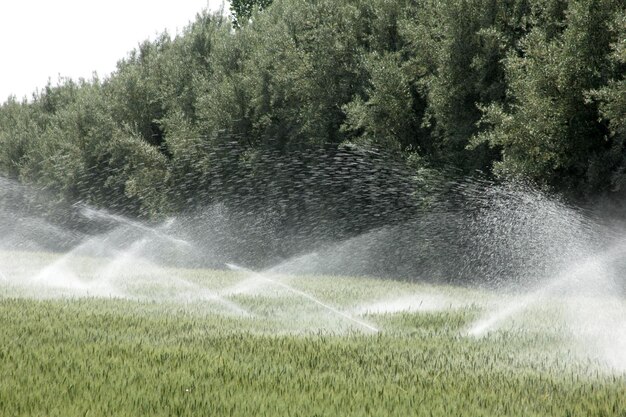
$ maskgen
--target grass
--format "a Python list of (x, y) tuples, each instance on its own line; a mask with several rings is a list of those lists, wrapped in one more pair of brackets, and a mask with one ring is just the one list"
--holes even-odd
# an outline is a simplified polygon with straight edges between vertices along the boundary
[[(269, 288), (231, 294), (227, 297), (252, 314), (238, 315), (200, 298), (174, 302), (161, 298), (122, 299), (78, 297), (33, 297), (26, 289), (4, 285), (0, 301), (0, 416), (351, 416), (626, 416), (626, 375), (604, 370), (596, 363), (577, 356), (560, 332), (504, 330), (480, 339), (461, 336), (464, 329), (479, 316), (489, 294), (454, 288), (441, 288), (363, 278), (307, 277), (283, 279), (288, 283), (348, 312), (370, 300), (410, 294), (444, 293), (449, 300), (472, 299), (480, 302), (458, 303), (455, 308), (358, 316), (382, 329), (373, 335), (301, 298)], [(243, 275), (229, 272), (170, 270), (176, 277), (216, 291), (242, 282)]]

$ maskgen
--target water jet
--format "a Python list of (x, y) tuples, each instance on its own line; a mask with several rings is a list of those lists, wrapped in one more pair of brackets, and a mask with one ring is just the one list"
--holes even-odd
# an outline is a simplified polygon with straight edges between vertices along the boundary
[[(185, 247), (191, 247), (192, 245), (188, 242), (182, 239), (171, 236), (159, 230), (159, 228), (150, 227), (138, 221), (132, 220), (122, 216), (110, 213), (107, 211), (86, 206), (78, 206), (82, 215), (88, 219), (98, 219), (115, 223), (120, 225), (124, 225), (142, 232), (147, 233), (166, 241)], [(163, 223), (160, 228), (168, 228), (174, 223), (175, 219), (170, 218)]]
[(226, 266), (230, 269), (236, 271), (242, 271), (251, 275), (258, 279), (280, 287), (294, 294), (304, 298), (343, 318), (356, 324), (372, 332), (379, 332), (379, 329), (361, 320), (355, 318), (325, 303), (311, 295), (303, 291), (297, 289), (287, 284), (270, 278), (261, 273), (256, 272), (246, 268), (230, 263), (226, 263)]

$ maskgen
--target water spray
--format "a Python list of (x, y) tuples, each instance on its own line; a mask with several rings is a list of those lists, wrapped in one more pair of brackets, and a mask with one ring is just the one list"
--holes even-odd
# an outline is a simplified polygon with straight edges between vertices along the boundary
[[(159, 238), (169, 241), (179, 245), (188, 247), (192, 244), (182, 239), (176, 238), (162, 232), (157, 229), (145, 225), (140, 222), (131, 220), (122, 216), (116, 215), (103, 210), (101, 210), (90, 207), (82, 206), (80, 211), (83, 216), (89, 219), (98, 219), (116, 222), (116, 223), (125, 225), (138, 230), (149, 233)], [(168, 227), (173, 223), (174, 219), (169, 219), (165, 222), (165, 226)]]
[(514, 315), (522, 312), (546, 299), (550, 295), (559, 290), (565, 290), (574, 283), (589, 274), (596, 274), (601, 271), (604, 265), (622, 255), (626, 252), (626, 242), (621, 241), (605, 253), (593, 255), (563, 272), (546, 284), (531, 292), (523, 296), (519, 301), (512, 303), (473, 323), (466, 333), (469, 336), (480, 337), (495, 329), (504, 321)]
[(231, 270), (246, 272), (261, 280), (281, 287), (316, 304), (337, 315), (373, 332), (379, 332), (379, 329), (363, 321), (357, 319), (323, 302), (309, 294), (303, 291), (299, 290), (284, 283), (267, 277), (261, 273), (256, 272), (246, 268), (230, 263), (224, 264)]

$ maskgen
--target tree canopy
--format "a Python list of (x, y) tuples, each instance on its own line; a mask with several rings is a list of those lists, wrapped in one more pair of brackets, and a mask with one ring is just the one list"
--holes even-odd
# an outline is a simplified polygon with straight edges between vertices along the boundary
[[(204, 12), (175, 39), (165, 34), (141, 45), (118, 63), (117, 69), (109, 78), (50, 83), (26, 103), (11, 98), (0, 107), (0, 174), (42, 187), (64, 202), (80, 201), (137, 217), (154, 218), (236, 197), (274, 205), (288, 224), (303, 207), (283, 207), (281, 201), (297, 201), (293, 193), (320, 193), (318, 208), (340, 200), (334, 195), (359, 186), (349, 182), (330, 192), (322, 181), (295, 182), (294, 178), (307, 174), (307, 164), (325, 165), (320, 154), (354, 153), (339, 159), (345, 164), (367, 151), (385, 152), (389, 162), (402, 167), (402, 175), (417, 181), (448, 175), (479, 175), (496, 178), (523, 178), (573, 199), (588, 199), (600, 195), (620, 195), (626, 181), (626, 10), (621, 0), (466, 0), (443, 2), (435, 0), (241, 0), (231, 2), (232, 18)], [(285, 170), (266, 162), (269, 154), (297, 164)], [(347, 216), (351, 202), (344, 211), (333, 211), (335, 217)], [(279, 183), (282, 191), (269, 191)], [(353, 193), (352, 203), (362, 198)]]

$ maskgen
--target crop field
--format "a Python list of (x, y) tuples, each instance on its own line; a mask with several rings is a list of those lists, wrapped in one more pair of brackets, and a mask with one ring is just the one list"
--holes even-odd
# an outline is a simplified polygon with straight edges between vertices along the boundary
[[(95, 258), (69, 260), (42, 253), (0, 252), (0, 310), (0, 416), (413, 416), (626, 416), (626, 374), (623, 369), (609, 367), (586, 349), (561, 320), (563, 308), (555, 301), (518, 314), (493, 331), (479, 337), (467, 334), (471, 324), (512, 296), (462, 288), (432, 286), (360, 277), (288, 276), (258, 275), (245, 270), (220, 271), (165, 268), (128, 262), (112, 267)], [(35, 278), (26, 272), (51, 263), (55, 267)]]

